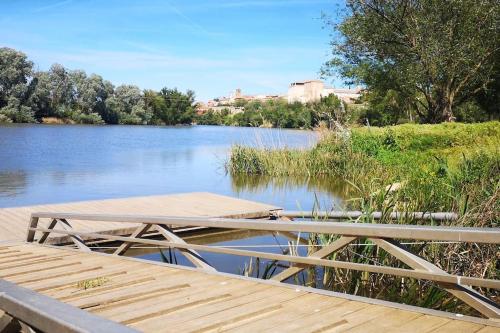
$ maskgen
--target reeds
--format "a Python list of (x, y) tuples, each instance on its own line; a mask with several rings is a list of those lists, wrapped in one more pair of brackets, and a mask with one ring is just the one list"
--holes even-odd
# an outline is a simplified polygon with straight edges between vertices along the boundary
[[(395, 211), (403, 212), (420, 211), (426, 212), (451, 211), (460, 214), (459, 220), (439, 223), (476, 227), (498, 227), (500, 219), (500, 122), (476, 124), (405, 125), (384, 128), (357, 128), (348, 133), (329, 133), (313, 148), (308, 150), (251, 148), (240, 146), (233, 147), (227, 169), (240, 184), (244, 184), (246, 179), (252, 184), (259, 184), (259, 180), (274, 181), (281, 179), (341, 179), (348, 184), (349, 191), (345, 209), (365, 212), (355, 223), (376, 223), (371, 217), (373, 210), (385, 213), (377, 223), (417, 224), (421, 222), (404, 215), (398, 220), (388, 219), (389, 213)], [(297, 283), (343, 292), (432, 308), (477, 315), (473, 310), (436, 285), (426, 281), (331, 268), (312, 267), (292, 278)], [(409, 250), (448, 272), (454, 274), (495, 279), (500, 279), (498, 262), (500, 252), (497, 246), (460, 243), (417, 243), (406, 245)], [(355, 246), (350, 246), (332, 255), (331, 259), (404, 268), (408, 267), (366, 239), (360, 239)], [(335, 236), (310, 234), (309, 239), (309, 253), (335, 240)], [(500, 298), (498, 291), (481, 288), (481, 292), (497, 302)]]

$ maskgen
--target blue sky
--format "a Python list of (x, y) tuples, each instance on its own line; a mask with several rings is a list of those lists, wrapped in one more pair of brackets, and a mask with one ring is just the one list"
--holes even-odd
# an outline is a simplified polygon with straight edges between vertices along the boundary
[[(157, 89), (164, 87), (194, 90), (199, 100), (222, 96), (239, 87), (247, 94), (276, 93), (285, 93), (291, 81), (318, 78), (321, 65), (328, 58), (330, 37), (320, 17), (322, 12), (333, 14), (343, 7), (343, 0), (229, 0), (213, 1), (193, 0), (189, 1), (173, 0), (46, 0), (42, 1), (12, 0), (0, 0), (0, 46), (12, 47), (27, 53), (39, 69), (46, 70), (53, 63), (57, 62), (71, 69), (83, 69), (90, 73), (98, 73), (116, 85), (124, 83), (135, 84), (142, 88)], [(341, 86), (341, 81), (333, 80), (334, 86)]]

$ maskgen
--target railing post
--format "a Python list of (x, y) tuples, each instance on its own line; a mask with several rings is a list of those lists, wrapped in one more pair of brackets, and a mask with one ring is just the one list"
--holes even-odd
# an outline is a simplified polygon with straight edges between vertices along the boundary
[(38, 226), (39, 218), (36, 216), (34, 216), (32, 215), (28, 226), (27, 237), (26, 241), (29, 242), (33, 242), (34, 240), (36, 230), (32, 230), (30, 229), (35, 228)]

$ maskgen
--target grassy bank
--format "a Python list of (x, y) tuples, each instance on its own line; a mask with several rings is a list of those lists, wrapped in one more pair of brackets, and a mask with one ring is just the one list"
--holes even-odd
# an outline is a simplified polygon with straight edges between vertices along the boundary
[[(340, 133), (327, 133), (313, 149), (307, 150), (282, 149), (278, 150), (249, 148), (240, 146), (234, 146), (226, 168), (236, 177), (244, 175), (259, 175), (263, 178), (290, 179), (305, 177), (320, 179), (325, 176), (343, 179), (349, 183), (347, 209), (358, 209), (368, 213), (375, 211), (452, 211), (460, 214), (460, 219), (449, 223), (466, 226), (498, 227), (500, 219), (500, 122), (490, 122), (478, 124), (402, 125), (382, 128), (356, 128)], [(438, 309), (477, 315), (475, 311), (431, 283), (382, 275), (332, 269), (325, 269), (318, 278), (316, 269), (310, 269), (307, 285), (316, 285), (319, 278), (325, 288), (333, 290)], [(428, 244), (424, 245), (409, 245), (412, 251), (450, 272), (471, 276), (479, 276), (497, 279), (499, 272), (497, 268), (498, 246), (478, 246), (474, 244)], [(371, 264), (371, 258), (376, 258), (381, 263), (402, 268), (401, 263), (380, 251), (365, 239), (366, 247), (347, 248), (336, 255), (337, 259)], [(335, 236), (323, 235), (309, 235), (309, 242), (314, 245), (321, 246), (336, 240)], [(413, 224), (419, 222), (403, 218), (398, 221), (390, 221), (383, 218), (377, 223), (396, 223)], [(498, 301), (498, 292), (494, 290), (481, 290), (484, 294)], [(367, 214), (357, 222), (375, 223)]]
[[(340, 133), (327, 133), (313, 149), (307, 150), (282, 149), (278, 150), (252, 148), (239, 146), (233, 147), (230, 159), (227, 165), (229, 171), (234, 174), (257, 174), (269, 176), (316, 177), (322, 175), (334, 176), (352, 183), (352, 196), (362, 199), (351, 203), (352, 208), (358, 209), (368, 200), (378, 208), (389, 199), (394, 209), (405, 210), (469, 212), (473, 210), (489, 214), (496, 208), (498, 214), (498, 200), (494, 200), (491, 205), (485, 205), (488, 201), (499, 197), (500, 167), (500, 122), (488, 122), (477, 124), (463, 124), (455, 123), (435, 125), (403, 125), (380, 128), (356, 128)], [(498, 216), (490, 216), (485, 223), (490, 225), (498, 223)], [(391, 186), (393, 191), (385, 192), (386, 187)]]

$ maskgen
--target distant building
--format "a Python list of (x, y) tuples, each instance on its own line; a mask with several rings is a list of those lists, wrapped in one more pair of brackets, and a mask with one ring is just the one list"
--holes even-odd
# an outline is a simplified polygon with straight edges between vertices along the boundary
[(288, 103), (292, 103), (296, 102), (305, 103), (314, 102), (319, 100), (324, 97), (334, 94), (346, 103), (351, 103), (355, 100), (360, 97), (361, 90), (359, 87), (355, 89), (342, 89), (327, 87), (326, 88), (322, 80), (308, 80), (306, 81), (299, 81), (291, 83), (288, 90), (288, 95), (287, 97)]
[(287, 99), (289, 103), (299, 102), (302, 103), (306, 103), (320, 100), (324, 89), (324, 83), (319, 80), (310, 80), (306, 81), (299, 81), (291, 83), (288, 90), (288, 94)]
[(267, 95), (263, 94), (257, 95), (244, 95), (242, 94), (242, 90), (239, 88), (230, 94), (230, 96), (229, 100), (230, 104), (233, 104), (238, 101), (263, 101), (281, 99), (287, 97), (280, 95)]

